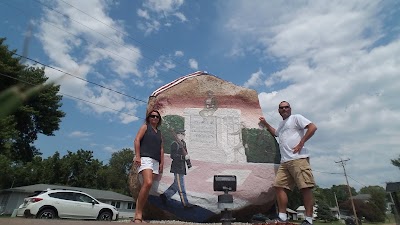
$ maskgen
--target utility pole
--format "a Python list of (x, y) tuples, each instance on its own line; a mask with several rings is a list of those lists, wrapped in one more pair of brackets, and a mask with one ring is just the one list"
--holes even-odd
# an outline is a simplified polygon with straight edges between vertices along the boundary
[(341, 163), (342, 167), (343, 167), (344, 173), (346, 180), (347, 185), (349, 193), (352, 206), (354, 217), (355, 215), (355, 221), (356, 225), (359, 225), (358, 220), (357, 214), (355, 208), (353, 199), (350, 187), (349, 185), (347, 176), (346, 171), (344, 164), (344, 162), (348, 161), (351, 159), (347, 159), (345, 160), (341, 159), (341, 160), (334, 163)]
[(336, 204), (338, 211), (338, 216), (339, 218), (338, 219), (342, 218), (341, 217), (340, 213), (340, 209), (338, 203), (335, 191), (334, 194)]

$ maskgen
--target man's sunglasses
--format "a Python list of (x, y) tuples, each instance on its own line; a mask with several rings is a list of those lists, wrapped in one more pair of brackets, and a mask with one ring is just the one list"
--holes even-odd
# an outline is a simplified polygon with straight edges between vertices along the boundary
[(156, 115), (149, 115), (149, 118), (160, 118), (160, 116)]
[(279, 109), (289, 109), (291, 107), (289, 106), (279, 106)]

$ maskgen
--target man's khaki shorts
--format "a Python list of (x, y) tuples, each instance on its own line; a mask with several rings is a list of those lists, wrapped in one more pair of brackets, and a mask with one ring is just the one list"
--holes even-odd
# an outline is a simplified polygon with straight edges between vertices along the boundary
[(306, 188), (310, 188), (315, 186), (315, 181), (311, 169), (308, 158), (301, 158), (303, 159), (298, 159), (285, 162), (280, 164), (276, 176), (274, 186), (277, 187), (282, 187), (289, 190), (293, 190), (295, 185), (300, 189)]

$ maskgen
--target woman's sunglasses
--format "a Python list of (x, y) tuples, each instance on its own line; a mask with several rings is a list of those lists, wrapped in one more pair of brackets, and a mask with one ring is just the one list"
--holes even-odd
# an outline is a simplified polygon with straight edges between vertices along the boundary
[(159, 120), (160, 116), (156, 115), (149, 115), (149, 118), (158, 118)]

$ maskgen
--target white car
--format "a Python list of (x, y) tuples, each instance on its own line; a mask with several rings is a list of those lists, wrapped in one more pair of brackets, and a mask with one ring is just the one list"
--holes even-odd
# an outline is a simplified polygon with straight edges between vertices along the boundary
[(35, 195), (24, 199), (24, 203), (18, 208), (17, 216), (32, 217), (43, 219), (65, 218), (76, 219), (86, 219), (109, 220), (117, 220), (119, 213), (115, 207), (109, 204), (102, 203), (86, 193), (79, 191), (55, 189), (57, 190), (46, 190)]

